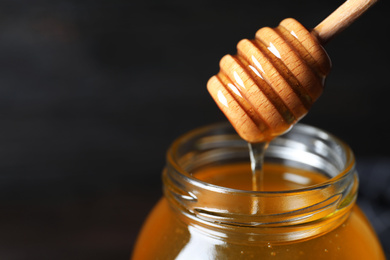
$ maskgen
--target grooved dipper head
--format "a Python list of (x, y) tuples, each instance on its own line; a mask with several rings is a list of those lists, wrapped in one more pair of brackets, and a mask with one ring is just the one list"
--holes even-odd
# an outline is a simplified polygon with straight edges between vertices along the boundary
[(255, 39), (251, 40), (244, 39), (237, 44), (237, 55), (225, 55), (220, 62), (220, 70), (218, 74), (210, 78), (207, 84), (208, 90), (219, 107), (229, 120), (239, 135), (247, 141), (252, 143), (268, 141), (277, 136), (287, 131), (300, 119), (307, 113), (311, 106), (322, 93), (325, 78), (331, 67), (331, 63), (327, 54), (315, 37), (304, 27), (294, 19), (289, 18), (284, 20), (275, 28), (266, 27), (257, 31)]

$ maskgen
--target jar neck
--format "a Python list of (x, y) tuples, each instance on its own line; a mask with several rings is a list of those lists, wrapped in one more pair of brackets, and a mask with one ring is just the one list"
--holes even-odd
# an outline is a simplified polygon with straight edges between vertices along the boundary
[(278, 191), (267, 192), (240, 190), (218, 186), (196, 179), (191, 173), (203, 167), (215, 164), (222, 164), (236, 160), (249, 160), (249, 154), (246, 143), (236, 136), (230, 126), (222, 124), (203, 128), (190, 133), (180, 138), (172, 145), (167, 154), (167, 164), (163, 174), (164, 190), (165, 196), (171, 205), (182, 218), (200, 229), (213, 230), (214, 234), (224, 237), (228, 232), (230, 237), (237, 235), (250, 235), (252, 241), (282, 242), (296, 240), (318, 235), (332, 230), (344, 221), (356, 199), (358, 184), (357, 174), (354, 167), (354, 157), (349, 147), (333, 136), (318, 129), (303, 125), (296, 126), (287, 134), (272, 141), (267, 151), (265, 161), (313, 170), (322, 174), (329, 176), (329, 180), (319, 184), (298, 190)]

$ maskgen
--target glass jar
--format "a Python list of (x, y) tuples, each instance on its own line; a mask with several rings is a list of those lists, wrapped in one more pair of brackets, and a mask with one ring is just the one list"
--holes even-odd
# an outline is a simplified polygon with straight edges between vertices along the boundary
[[(167, 163), (163, 173), (163, 184), (164, 196), (153, 209), (141, 230), (132, 256), (132, 260), (164, 259), (197, 260), (218, 259), (385, 259), (383, 251), (374, 231), (359, 207), (355, 204), (358, 187), (358, 176), (355, 170), (354, 155), (349, 147), (331, 134), (310, 126), (298, 124), (286, 134), (277, 138), (270, 143), (265, 156), (264, 181), (265, 189), (261, 191), (251, 191), (247, 184), (251, 183), (248, 146), (234, 131), (229, 124), (216, 124), (192, 131), (176, 140), (167, 152)], [(268, 183), (272, 187), (267, 190)]]

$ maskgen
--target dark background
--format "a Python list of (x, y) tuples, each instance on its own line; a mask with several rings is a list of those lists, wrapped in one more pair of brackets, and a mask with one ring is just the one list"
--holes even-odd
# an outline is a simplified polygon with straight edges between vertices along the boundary
[[(206, 84), (209, 77), (218, 72), (218, 61), (226, 53), (235, 53), (235, 45), (241, 38), (253, 38), (256, 30), (264, 26), (275, 27), (284, 18), (292, 16), (311, 29), (344, 1), (285, 0), (265, 1), (258, 0), (226, 1), (219, 0), (177, 1), (102, 1), (57, 0), (53, 1), (3, 0), (0, 6), (0, 259), (128, 259), (141, 224), (148, 212), (161, 195), (160, 173), (164, 165), (166, 149), (175, 138), (193, 128), (225, 119), (207, 93)], [(323, 95), (302, 122), (320, 127), (337, 135), (351, 145), (356, 154), (361, 181), (359, 203), (371, 220), (384, 246), (390, 249), (390, 216), (389, 85), (388, 1), (382, 0), (358, 21), (326, 46), (334, 64)]]

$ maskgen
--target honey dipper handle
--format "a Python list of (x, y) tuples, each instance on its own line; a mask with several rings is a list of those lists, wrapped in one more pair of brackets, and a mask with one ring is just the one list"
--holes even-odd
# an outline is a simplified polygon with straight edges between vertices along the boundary
[(336, 35), (342, 31), (351, 24), (358, 18), (370, 7), (378, 0), (347, 0), (337, 9), (313, 29), (312, 33), (319, 40), (321, 44), (325, 44)]

